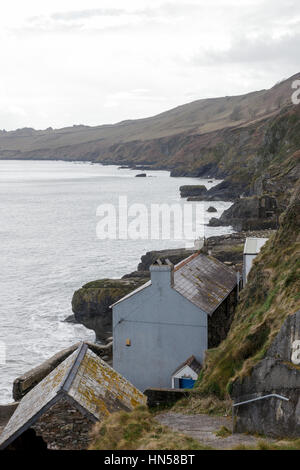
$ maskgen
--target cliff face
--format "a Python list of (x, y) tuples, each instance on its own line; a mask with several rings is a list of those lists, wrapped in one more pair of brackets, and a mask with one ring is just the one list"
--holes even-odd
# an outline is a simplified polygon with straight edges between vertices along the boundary
[(215, 394), (222, 398), (232, 391), (232, 384), (237, 380), (241, 380), (250, 374), (255, 364), (262, 360), (286, 319), (289, 315), (293, 314), (299, 309), (300, 299), (300, 262), (299, 255), (300, 241), (299, 237), (300, 229), (300, 180), (298, 182), (287, 209), (281, 217), (279, 230), (271, 237), (255, 260), (249, 275), (247, 285), (241, 293), (240, 303), (236, 312), (228, 337), (217, 349), (208, 351), (204, 371), (197, 385), (199, 390), (204, 394)]

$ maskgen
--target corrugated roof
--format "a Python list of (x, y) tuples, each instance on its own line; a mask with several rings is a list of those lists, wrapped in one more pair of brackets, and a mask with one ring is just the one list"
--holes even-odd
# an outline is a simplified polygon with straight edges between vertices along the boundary
[(237, 284), (237, 279), (236, 272), (231, 268), (227, 266), (213, 257), (198, 253), (199, 254), (193, 255), (176, 266), (174, 272), (174, 284), (173, 288), (209, 315), (213, 313), (223, 300), (227, 297)]
[(29, 392), (25, 395), (0, 436), (0, 449), (5, 448), (27, 429), (36, 422), (38, 418), (60, 399), (66, 397), (84, 414), (92, 421), (96, 421), (114, 411), (125, 409), (129, 410), (140, 404), (146, 404), (146, 397), (129, 382), (89, 349), (87, 344), (83, 343), (80, 347)]
[(244, 254), (258, 254), (260, 251), (262, 247), (268, 240), (268, 238), (262, 238), (248, 237), (245, 242), (244, 249)]
[(187, 366), (189, 366), (193, 371), (199, 375), (200, 372), (202, 368), (202, 366), (193, 355), (192, 355), (175, 370), (172, 375), (174, 375), (180, 371), (182, 369)]

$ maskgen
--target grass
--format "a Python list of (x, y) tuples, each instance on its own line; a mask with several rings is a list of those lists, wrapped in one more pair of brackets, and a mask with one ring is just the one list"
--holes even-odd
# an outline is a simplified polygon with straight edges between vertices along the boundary
[(226, 400), (219, 400), (216, 396), (212, 395), (205, 397), (202, 396), (197, 390), (193, 390), (189, 395), (189, 396), (179, 401), (173, 406), (172, 411), (179, 412), (187, 414), (206, 414), (218, 416), (231, 416), (232, 408), (232, 403), (230, 399)]
[(135, 449), (140, 450), (209, 450), (210, 448), (201, 444), (197, 441), (190, 437), (180, 433), (174, 432), (165, 426), (160, 425), (146, 407), (139, 407), (131, 412), (122, 411), (117, 413), (112, 414), (102, 422), (95, 425), (92, 432), (93, 440), (89, 450), (131, 450)]
[(216, 433), (215, 431), (215, 434), (217, 437), (226, 438), (231, 435), (232, 435), (232, 433), (226, 426), (222, 426)]
[[(92, 431), (92, 442), (88, 450), (214, 450), (213, 447), (207, 446), (188, 436), (181, 433), (172, 431), (168, 427), (161, 425), (149, 411), (146, 407), (141, 406), (130, 412), (123, 411), (112, 414), (102, 422), (95, 425)], [(271, 441), (265, 439), (258, 435), (257, 443), (251, 446), (240, 444), (231, 448), (231, 450), (300, 450), (300, 439), (283, 439)], [(225, 439), (232, 435), (232, 432), (224, 425), (214, 433), (218, 438)]]
[(263, 440), (258, 440), (257, 444), (255, 446), (251, 446), (239, 445), (233, 448), (232, 450), (300, 450), (300, 439), (297, 439), (293, 440), (285, 440), (273, 442), (271, 442)]

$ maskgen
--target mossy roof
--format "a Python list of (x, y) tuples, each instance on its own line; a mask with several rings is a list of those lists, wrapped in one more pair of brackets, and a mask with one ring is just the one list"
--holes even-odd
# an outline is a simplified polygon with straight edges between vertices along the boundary
[(25, 395), (0, 436), (0, 449), (4, 449), (32, 425), (60, 399), (65, 398), (91, 421), (95, 422), (115, 411), (124, 410), (128, 411), (141, 404), (146, 404), (146, 397), (129, 382), (89, 349), (87, 343), (82, 343), (77, 350), (64, 361), (29, 392)]

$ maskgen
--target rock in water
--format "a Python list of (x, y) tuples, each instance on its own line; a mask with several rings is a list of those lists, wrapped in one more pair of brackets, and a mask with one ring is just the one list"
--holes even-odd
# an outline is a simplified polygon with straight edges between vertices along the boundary
[(147, 177), (147, 174), (146, 173), (143, 173), (135, 175), (135, 177)]
[(207, 190), (205, 186), (203, 185), (186, 185), (180, 187), (180, 194), (182, 198), (188, 197), (195, 196), (199, 197), (205, 195), (207, 192)]
[(215, 207), (211, 206), (207, 209), (207, 212), (217, 212), (217, 209)]

